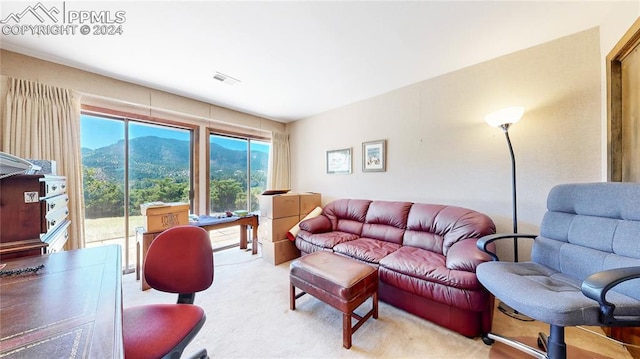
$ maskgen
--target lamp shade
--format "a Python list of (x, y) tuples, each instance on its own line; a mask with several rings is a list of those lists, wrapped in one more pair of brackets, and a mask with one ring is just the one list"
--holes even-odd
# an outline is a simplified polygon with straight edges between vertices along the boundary
[(503, 109), (499, 110), (490, 114), (485, 117), (485, 121), (490, 125), (494, 127), (499, 127), (506, 124), (513, 124), (519, 121), (522, 116), (524, 112), (524, 107), (510, 107)]

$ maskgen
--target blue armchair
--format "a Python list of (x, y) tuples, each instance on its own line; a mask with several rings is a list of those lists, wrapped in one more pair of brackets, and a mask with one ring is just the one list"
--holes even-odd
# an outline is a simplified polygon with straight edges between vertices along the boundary
[[(494, 333), (485, 334), (482, 339), (488, 344), (498, 341), (523, 351), (535, 357), (555, 359), (566, 358), (566, 346), (564, 338), (564, 328), (568, 326), (640, 326), (640, 183), (608, 183), (559, 184), (551, 190), (547, 199), (547, 210), (542, 221), (539, 235), (521, 234), (496, 234), (483, 237), (477, 241), (478, 248), (490, 254), (494, 260), (480, 264), (477, 268), (478, 279), (491, 293), (518, 312), (550, 325), (550, 336), (541, 334), (538, 340), (539, 349), (531, 347)], [(531, 262), (500, 262), (495, 254), (488, 249), (488, 244), (500, 239), (510, 239), (516, 237), (533, 239)]]

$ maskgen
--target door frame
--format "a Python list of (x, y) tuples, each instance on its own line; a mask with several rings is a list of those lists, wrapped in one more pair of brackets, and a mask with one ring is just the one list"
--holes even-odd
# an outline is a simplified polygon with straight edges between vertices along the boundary
[(640, 18), (638, 18), (606, 57), (607, 73), (607, 140), (608, 144), (607, 149), (607, 181), (619, 182), (622, 181), (622, 100), (623, 96), (622, 91), (622, 62), (626, 56), (638, 46), (640, 46)]

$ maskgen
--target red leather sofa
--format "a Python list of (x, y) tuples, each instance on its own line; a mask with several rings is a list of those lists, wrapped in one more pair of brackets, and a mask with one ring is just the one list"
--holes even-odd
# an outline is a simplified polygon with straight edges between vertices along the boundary
[(490, 332), (494, 298), (479, 282), (475, 273), (476, 265), (492, 259), (476, 248), (476, 240), (482, 236), (495, 233), (495, 225), (489, 217), (473, 210), (454, 206), (405, 202), (377, 201), (354, 199), (340, 199), (325, 205), (321, 215), (304, 221), (299, 224), (300, 229), (295, 238), (296, 247), (304, 254), (322, 250), (334, 252), (379, 267), (379, 299), (383, 301), (468, 337), (475, 337)]

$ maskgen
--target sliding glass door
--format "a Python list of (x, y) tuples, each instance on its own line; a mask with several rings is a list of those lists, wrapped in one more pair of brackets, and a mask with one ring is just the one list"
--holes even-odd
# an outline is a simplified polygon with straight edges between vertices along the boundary
[(153, 124), (129, 118), (88, 113), (83, 113), (81, 117), (81, 137), (85, 207), (85, 241), (87, 247), (109, 244), (118, 244), (122, 246), (124, 270), (132, 269), (135, 264), (136, 229), (143, 226), (143, 218), (140, 211), (140, 204), (154, 201), (190, 203), (192, 196), (192, 157), (193, 130), (165, 125)]
[[(251, 212), (259, 211), (259, 196), (266, 188), (268, 162), (270, 147), (270, 143), (262, 140), (237, 137), (212, 133), (209, 137), (209, 209), (211, 214), (217, 215), (238, 210), (245, 210)], [(212, 234), (212, 243), (214, 248), (221, 248), (238, 244), (237, 227), (226, 231), (217, 231)]]

